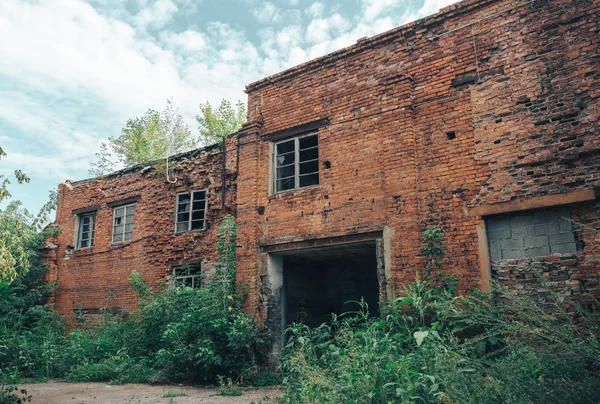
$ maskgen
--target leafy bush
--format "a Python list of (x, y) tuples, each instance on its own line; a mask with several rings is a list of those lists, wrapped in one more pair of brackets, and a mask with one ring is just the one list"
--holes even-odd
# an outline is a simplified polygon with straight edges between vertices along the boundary
[(250, 368), (256, 368), (256, 354), (264, 344), (263, 336), (255, 319), (245, 313), (242, 307), (244, 293), (235, 289), (235, 269), (236, 224), (229, 216), (221, 226), (218, 247), (221, 259), (215, 274), (204, 288), (198, 289), (187, 288), (165, 289), (155, 292), (145, 284), (140, 274), (133, 272), (130, 278), (132, 287), (139, 297), (139, 308), (129, 315), (113, 315), (107, 313), (99, 324), (81, 324), (80, 328), (65, 336), (60, 316), (44, 305), (45, 292), (41, 291), (43, 270), (41, 266), (37, 277), (31, 270), (31, 283), (21, 276), (11, 285), (0, 283), (0, 368), (0, 380), (14, 383), (23, 378), (63, 377), (71, 381), (109, 381), (116, 384), (151, 381), (182, 381), (215, 382), (219, 374), (234, 379)]
[(403, 297), (390, 302), (383, 310), (383, 318), (369, 317), (366, 305), (361, 303), (357, 312), (334, 317), (327, 323), (313, 329), (297, 323), (288, 329), (289, 337), (283, 364), (286, 394), (283, 400), (291, 403), (336, 402), (373, 403), (408, 402), (484, 403), (597, 403), (600, 395), (600, 376), (590, 369), (589, 363), (597, 360), (599, 355), (598, 324), (584, 316), (581, 323), (575, 324), (565, 316), (549, 314), (532, 301), (497, 287), (495, 298), (480, 294), (457, 297), (426, 282), (417, 281), (406, 288)]
[(18, 386), (8, 386), (0, 385), (0, 404), (19, 404), (31, 401), (32, 396), (27, 394), (27, 391), (24, 389), (19, 390)]

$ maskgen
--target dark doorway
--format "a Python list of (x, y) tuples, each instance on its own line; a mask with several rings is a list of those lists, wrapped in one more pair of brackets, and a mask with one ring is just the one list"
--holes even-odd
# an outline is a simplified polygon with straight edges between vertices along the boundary
[(325, 323), (331, 313), (340, 314), (358, 310), (359, 306), (351, 301), (360, 301), (361, 297), (368, 305), (370, 314), (378, 315), (379, 290), (377, 272), (376, 243), (372, 241), (363, 243), (288, 251), (280, 253), (283, 265), (284, 301), (284, 309), (283, 319), (286, 326), (294, 322), (303, 323), (312, 327)]

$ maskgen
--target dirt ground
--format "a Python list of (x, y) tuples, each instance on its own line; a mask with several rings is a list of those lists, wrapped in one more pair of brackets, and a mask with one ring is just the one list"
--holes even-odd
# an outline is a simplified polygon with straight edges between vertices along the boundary
[(46, 383), (28, 384), (21, 384), (19, 388), (25, 388), (32, 397), (32, 403), (49, 404), (79, 404), (83, 403), (106, 404), (112, 403), (139, 404), (170, 403), (244, 403), (257, 402), (266, 396), (273, 398), (282, 394), (275, 388), (243, 390), (243, 395), (236, 397), (218, 396), (215, 389), (199, 387), (132, 384), (114, 386), (103, 383), (67, 383), (56, 381), (50, 381)]

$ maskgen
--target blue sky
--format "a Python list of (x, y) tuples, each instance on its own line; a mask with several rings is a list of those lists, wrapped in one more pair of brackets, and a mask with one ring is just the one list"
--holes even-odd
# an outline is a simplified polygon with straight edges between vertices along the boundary
[(163, 110), (167, 99), (172, 99), (194, 134), (198, 132), (195, 118), (199, 103), (208, 101), (215, 105), (222, 99), (247, 101), (243, 89), (246, 84), (354, 43), (361, 37), (374, 35), (436, 12), (455, 0), (172, 0), (38, 0), (32, 1), (0, 0), (0, 145), (9, 155), (0, 161), (0, 174), (8, 175), (18, 167), (32, 177), (29, 184), (11, 186), (12, 198), (21, 200), (28, 209), (36, 211), (46, 202), (49, 191), (67, 179), (76, 180), (89, 177), (88, 170), (101, 143), (111, 136), (118, 136), (127, 119), (143, 115), (148, 108)]

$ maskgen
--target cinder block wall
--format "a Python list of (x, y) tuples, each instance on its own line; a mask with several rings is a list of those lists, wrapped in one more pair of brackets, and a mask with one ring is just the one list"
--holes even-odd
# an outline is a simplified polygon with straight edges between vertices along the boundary
[[(445, 262), (441, 273), (460, 276), (461, 291), (476, 287), (485, 288), (489, 280), (489, 256), (483, 215), (471, 213), (483, 205), (491, 215), (497, 206), (525, 200), (518, 210), (544, 196), (558, 197), (600, 186), (599, 85), (599, 3), (585, 0), (480, 0), (460, 2), (429, 18), (403, 26), (247, 86), (250, 123), (241, 131), (237, 213), (242, 235), (238, 263), (239, 281), (250, 284), (250, 309), (266, 316), (268, 275), (262, 245), (387, 229), (389, 236), (387, 263), (391, 268), (389, 283), (396, 290), (423, 268), (421, 232), (431, 225), (439, 226), (445, 231)], [(326, 118), (330, 123), (319, 130), (320, 187), (269, 196), (269, 134)], [(600, 298), (597, 283), (600, 270), (596, 235), (575, 223), (578, 262), (577, 276), (585, 279), (587, 297)], [(599, 228), (596, 202), (572, 205), (573, 218), (580, 218), (582, 224)]]

